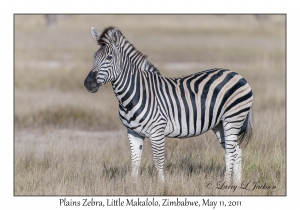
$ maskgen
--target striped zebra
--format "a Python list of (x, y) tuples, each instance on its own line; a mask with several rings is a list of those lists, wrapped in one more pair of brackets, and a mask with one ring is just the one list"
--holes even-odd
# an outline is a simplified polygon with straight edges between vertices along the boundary
[(84, 84), (88, 91), (93, 93), (97, 92), (98, 88), (106, 83), (111, 82), (115, 94), (119, 102), (119, 118), (127, 129), (128, 137), (131, 150), (131, 172), (133, 177), (137, 178), (141, 159), (144, 138), (149, 138), (152, 146), (154, 162), (158, 172), (158, 179), (164, 183), (164, 157), (165, 137), (182, 138), (196, 136), (212, 129), (225, 151), (225, 158), (226, 168), (224, 179), (227, 183), (231, 183), (232, 178), (235, 184), (240, 184), (242, 178), (241, 161), (242, 153), (240, 145), (244, 139), (250, 140), (252, 128), (252, 104), (253, 96), (251, 88), (245, 79), (238, 74), (226, 69), (217, 68), (199, 72), (191, 75), (178, 78), (167, 78), (162, 76), (157, 68), (148, 61), (147, 57), (140, 52), (126, 39), (118, 28), (108, 27), (100, 34), (95, 28), (91, 28), (91, 34), (93, 39), (100, 47), (94, 55), (93, 67), (86, 78)]

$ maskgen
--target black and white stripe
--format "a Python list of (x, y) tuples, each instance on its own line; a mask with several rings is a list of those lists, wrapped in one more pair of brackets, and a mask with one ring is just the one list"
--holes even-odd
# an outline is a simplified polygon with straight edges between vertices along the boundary
[(149, 138), (152, 146), (155, 165), (158, 170), (159, 178), (164, 181), (163, 169), (164, 161), (164, 151), (165, 137), (184, 138), (199, 135), (211, 129), (214, 131), (220, 143), (225, 150), (225, 159), (226, 165), (225, 180), (230, 182), (232, 175), (236, 183), (241, 183), (241, 150), (239, 146), (245, 137), (250, 137), (252, 125), (252, 104), (253, 96), (251, 88), (245, 79), (238, 74), (229, 70), (217, 68), (204, 71), (180, 78), (164, 78), (157, 69), (148, 61), (146, 56), (137, 50), (128, 41), (116, 27), (108, 27), (101, 34), (93, 27), (91, 31), (93, 39), (101, 46), (94, 56), (94, 64), (92, 70), (87, 77), (84, 83), (89, 92), (96, 92), (101, 85), (111, 82), (115, 94), (119, 102), (119, 115), (122, 122), (128, 129), (128, 137), (131, 149), (132, 175), (137, 176), (140, 163), (144, 137)]

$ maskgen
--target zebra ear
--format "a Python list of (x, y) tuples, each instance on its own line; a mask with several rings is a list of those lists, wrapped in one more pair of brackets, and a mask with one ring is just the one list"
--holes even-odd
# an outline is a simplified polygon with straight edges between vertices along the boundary
[(112, 40), (114, 45), (117, 46), (119, 44), (120, 36), (119, 30), (116, 28), (112, 31)]
[(96, 28), (92, 27), (91, 30), (91, 35), (94, 41), (94, 42), (98, 43), (98, 39), (99, 40), (101, 35)]

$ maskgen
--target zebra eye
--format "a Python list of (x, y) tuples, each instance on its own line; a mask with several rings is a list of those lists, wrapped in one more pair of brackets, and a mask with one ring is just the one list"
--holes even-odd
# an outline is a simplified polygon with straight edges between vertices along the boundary
[(108, 57), (107, 55), (107, 60), (111, 60), (113, 57), (109, 55)]

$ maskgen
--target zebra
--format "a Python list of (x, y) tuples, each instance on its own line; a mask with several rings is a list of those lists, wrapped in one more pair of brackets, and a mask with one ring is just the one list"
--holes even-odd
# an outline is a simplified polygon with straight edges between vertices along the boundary
[(111, 82), (114, 93), (119, 103), (119, 118), (126, 128), (131, 152), (131, 175), (136, 181), (139, 173), (144, 138), (149, 138), (152, 149), (154, 162), (159, 180), (164, 184), (164, 158), (165, 138), (185, 138), (199, 135), (209, 130), (213, 131), (225, 151), (225, 169), (224, 180), (227, 184), (232, 182), (240, 184), (242, 179), (242, 151), (240, 146), (245, 138), (247, 144), (251, 137), (253, 122), (252, 108), (253, 96), (252, 90), (246, 80), (235, 72), (221, 68), (216, 68), (203, 71), (187, 76), (176, 78), (168, 78), (161, 75), (159, 70), (148, 60), (147, 56), (140, 52), (129, 42), (118, 28), (110, 26), (104, 29), (100, 34), (96, 28), (91, 27), (91, 35), (93, 39), (100, 47), (94, 54), (93, 66), (83, 84), (89, 92), (93, 93), (97, 92), (98, 88), (106, 83)]

